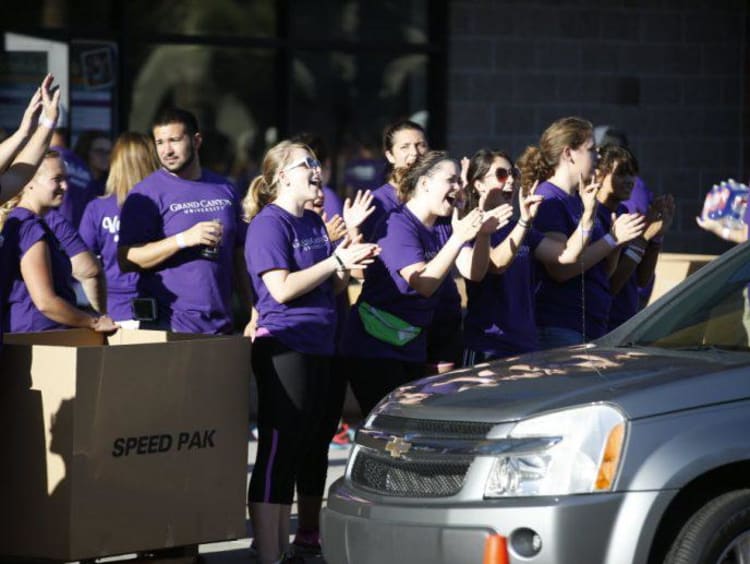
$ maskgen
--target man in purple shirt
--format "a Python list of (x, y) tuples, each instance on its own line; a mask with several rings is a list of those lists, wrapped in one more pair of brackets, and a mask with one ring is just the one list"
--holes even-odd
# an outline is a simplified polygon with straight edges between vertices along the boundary
[(152, 129), (161, 168), (136, 185), (126, 199), (122, 208), (118, 259), (122, 272), (141, 270), (138, 285), (139, 300), (143, 301), (145, 327), (166, 329), (189, 333), (226, 334), (232, 331), (231, 300), (236, 256), (241, 258), (244, 233), (239, 203), (229, 182), (201, 168), (198, 153), (202, 140), (195, 117), (187, 111), (175, 108), (165, 110), (158, 116)]

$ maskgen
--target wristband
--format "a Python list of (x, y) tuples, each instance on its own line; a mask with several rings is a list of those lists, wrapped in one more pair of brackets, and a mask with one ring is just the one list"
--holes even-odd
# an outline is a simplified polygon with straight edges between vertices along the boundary
[(519, 218), (517, 224), (521, 226), (522, 228), (527, 229), (531, 227), (531, 223), (523, 218)]
[(339, 256), (334, 252), (332, 255), (338, 264), (337, 269), (336, 267), (337, 272), (342, 272), (346, 270), (345, 266), (343, 262)]
[(185, 240), (184, 233), (185, 232), (181, 232), (175, 235), (175, 237), (176, 243), (179, 249), (183, 249), (187, 247), (187, 244)]
[(593, 229), (585, 229), (582, 224), (578, 223), (578, 228), (581, 232), (584, 237), (589, 237)]
[(39, 119), (38, 121), (38, 125), (50, 129), (54, 129), (56, 125), (56, 121), (46, 117), (46, 116), (42, 114)]
[(730, 233), (731, 231), (728, 227), (724, 227), (721, 232), (721, 238), (725, 240), (729, 240)]
[(618, 244), (615, 239), (611, 233), (607, 233), (602, 239), (613, 249), (618, 246)]
[(634, 251), (634, 249), (630, 247), (628, 247), (624, 252), (624, 254), (634, 262), (638, 265), (642, 260), (643, 256)]

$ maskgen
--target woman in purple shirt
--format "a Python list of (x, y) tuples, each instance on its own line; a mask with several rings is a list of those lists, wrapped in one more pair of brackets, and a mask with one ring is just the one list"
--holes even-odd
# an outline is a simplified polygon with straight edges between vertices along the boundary
[(112, 151), (112, 158), (104, 196), (90, 201), (84, 211), (79, 228), (80, 235), (90, 250), (100, 257), (104, 268), (107, 285), (107, 311), (114, 320), (123, 321), (133, 319), (132, 300), (137, 297), (138, 273), (122, 273), (117, 262), (117, 246), (119, 237), (120, 213), (122, 205), (131, 189), (159, 167), (153, 143), (149, 136), (133, 132), (125, 132), (119, 136)]
[(321, 184), (320, 164), (306, 145), (285, 141), (270, 149), (263, 160), (262, 173), (251, 184), (243, 204), (249, 224), (246, 242), (245, 255), (256, 301), (258, 316), (252, 355), (252, 364), (258, 388), (258, 452), (248, 491), (248, 504), (257, 542), (259, 562), (275, 562), (288, 546), (289, 517), (296, 483), (299, 496), (323, 496), (329, 436), (321, 429), (330, 392), (330, 361), (335, 349), (336, 316), (334, 295), (346, 288), (351, 268), (366, 268), (378, 250), (376, 245), (344, 241), (334, 252), (322, 220), (315, 212), (305, 209), (305, 205), (315, 199)]
[[(430, 326), (443, 289), (454, 265), (466, 276), (472, 278), (486, 271), (489, 247), (489, 236), (498, 226), (500, 215), (505, 219), (509, 214), (506, 209), (486, 213), (478, 208), (456, 222), (450, 236), (443, 245), (435, 225), (439, 219), (450, 217), (454, 212), (456, 199), (461, 196), (461, 181), (456, 163), (443, 152), (430, 152), (421, 157), (406, 174), (401, 186), (402, 196), (406, 203), (391, 212), (376, 236), (382, 254), (367, 271), (361, 294), (352, 309), (342, 341), (342, 352), (349, 360), (352, 387), (364, 413), (369, 412), (381, 398), (396, 387), (423, 375), (427, 349), (426, 329)], [(474, 248), (464, 249), (464, 244), (475, 239)]]
[(537, 229), (549, 237), (565, 243), (577, 230), (581, 236), (589, 236), (591, 241), (575, 264), (542, 263), (536, 296), (536, 317), (540, 349), (576, 344), (601, 336), (606, 332), (611, 299), (609, 284), (609, 274), (617, 258), (620, 246), (638, 236), (644, 229), (643, 217), (633, 213), (621, 216), (608, 233), (599, 221), (595, 221), (592, 232), (586, 235), (578, 226), (583, 212), (583, 205), (578, 193), (587, 183), (599, 186), (594, 174), (596, 162), (596, 151), (591, 123), (575, 116), (558, 119), (542, 133), (539, 146), (529, 146), (518, 160), (521, 173), (522, 189), (528, 189), (535, 183), (540, 182), (535, 193), (544, 196), (535, 220)]
[(21, 193), (4, 205), (0, 221), (2, 225), (3, 247), (3, 273), (8, 287), (8, 298), (3, 325), (5, 330), (16, 332), (30, 332), (71, 327), (82, 327), (105, 333), (115, 331), (117, 327), (108, 315), (93, 316), (75, 307), (75, 296), (69, 284), (71, 275), (71, 263), (60, 242), (44, 220), (45, 213), (61, 205), (67, 186), (64, 164), (56, 151), (48, 151), (34, 176)]
[(579, 224), (580, 233), (576, 232), (564, 242), (547, 237), (531, 226), (543, 197), (533, 193), (519, 194), (519, 174), (508, 154), (502, 151), (482, 149), (473, 156), (468, 165), (467, 180), (470, 208), (482, 205), (485, 211), (511, 202), (518, 197), (520, 218), (491, 235), (490, 257), (487, 274), (479, 281), (466, 280), (467, 308), (464, 324), (466, 347), (463, 363), (467, 365), (535, 350), (537, 346), (537, 333), (534, 312), (534, 258), (543, 263), (571, 264), (576, 262), (587, 242), (593, 226), (597, 202), (595, 186), (589, 185), (582, 192), (583, 212)]

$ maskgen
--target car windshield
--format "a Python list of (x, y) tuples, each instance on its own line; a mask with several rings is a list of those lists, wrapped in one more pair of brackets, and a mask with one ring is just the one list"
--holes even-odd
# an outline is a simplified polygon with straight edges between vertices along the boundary
[(746, 243), (732, 250), (699, 271), (650, 307), (645, 309), (623, 326), (602, 339), (603, 343), (625, 346), (649, 346), (673, 349), (712, 349), (738, 351), (750, 351), (750, 303), (748, 293), (750, 282), (750, 243)]

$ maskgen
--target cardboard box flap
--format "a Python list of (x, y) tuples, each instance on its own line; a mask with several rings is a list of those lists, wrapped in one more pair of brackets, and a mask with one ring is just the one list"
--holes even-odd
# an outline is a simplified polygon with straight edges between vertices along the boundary
[(88, 329), (65, 329), (60, 330), (26, 333), (7, 333), (3, 335), (3, 344), (32, 345), (69, 346), (71, 347), (86, 346), (99, 346), (105, 343), (104, 336)]

